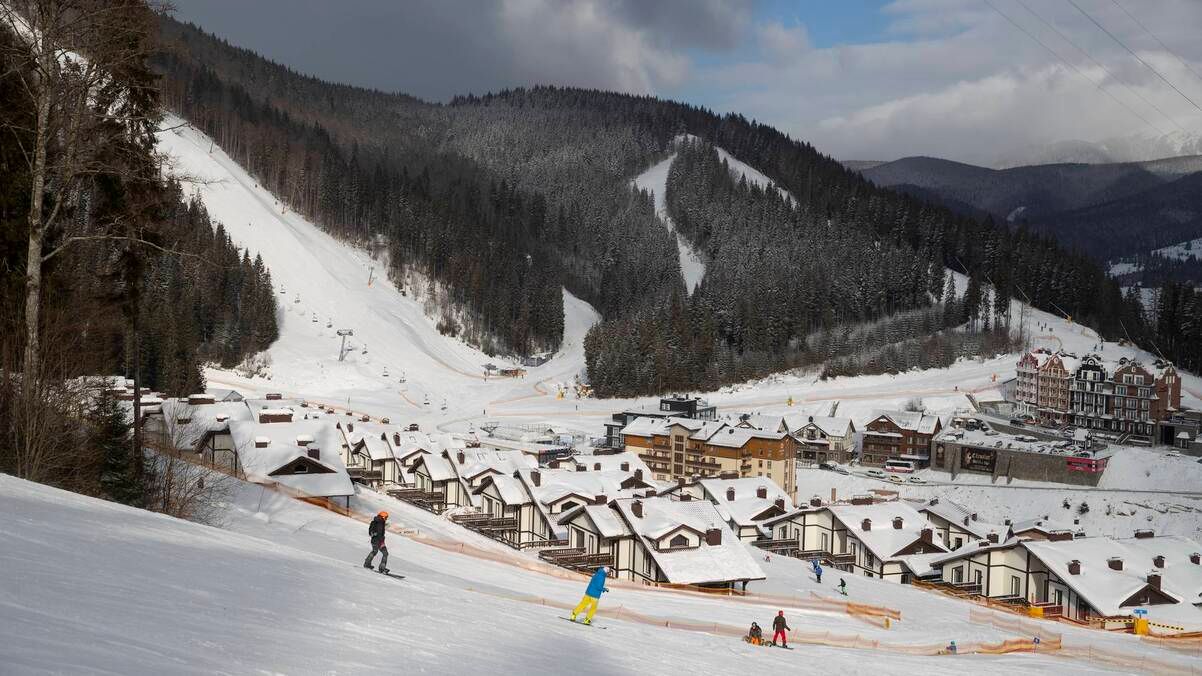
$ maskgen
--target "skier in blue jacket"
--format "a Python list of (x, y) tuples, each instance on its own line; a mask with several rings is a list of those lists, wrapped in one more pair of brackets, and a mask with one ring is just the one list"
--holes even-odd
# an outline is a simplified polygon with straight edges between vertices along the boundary
[(592, 576), (581, 601), (571, 613), (571, 620), (575, 621), (578, 614), (587, 610), (584, 624), (590, 624), (597, 610), (600, 596), (608, 590), (605, 586), (608, 571), (607, 567), (601, 566)]

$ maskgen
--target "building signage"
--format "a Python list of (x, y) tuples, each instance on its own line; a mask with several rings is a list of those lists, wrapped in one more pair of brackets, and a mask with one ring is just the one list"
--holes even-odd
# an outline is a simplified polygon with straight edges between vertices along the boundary
[(961, 469), (970, 471), (974, 471), (988, 473), (993, 473), (995, 467), (996, 455), (993, 449), (984, 449), (968, 447), (962, 448), (962, 456)]

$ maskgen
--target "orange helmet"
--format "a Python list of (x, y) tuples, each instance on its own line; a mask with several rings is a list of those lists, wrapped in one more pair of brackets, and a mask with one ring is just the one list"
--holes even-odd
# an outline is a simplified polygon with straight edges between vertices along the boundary
[(380, 511), (378, 514), (379, 517), (386, 519), (389, 517), (389, 513), (386, 511)]

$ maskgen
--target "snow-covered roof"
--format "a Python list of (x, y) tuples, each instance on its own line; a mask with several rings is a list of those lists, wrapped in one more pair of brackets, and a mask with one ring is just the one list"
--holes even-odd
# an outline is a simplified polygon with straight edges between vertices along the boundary
[[(731, 479), (703, 479), (699, 481), (707, 498), (716, 505), (727, 521), (739, 526), (747, 526), (760, 525), (764, 520), (755, 519), (777, 506), (776, 500), (784, 500), (783, 512), (787, 513), (793, 511), (793, 505), (788, 495), (771, 479), (764, 477), (747, 477)], [(735, 500), (727, 500), (729, 489), (734, 489)], [(757, 497), (761, 489), (767, 495), (763, 498)]]
[(789, 430), (795, 434), (811, 424), (828, 436), (845, 437), (854, 430), (853, 421), (849, 417), (815, 416), (800, 415), (794, 416), (786, 416)]
[[(864, 543), (877, 558), (883, 560), (894, 560), (897, 553), (921, 537), (921, 531), (926, 528), (934, 528), (926, 516), (904, 502), (894, 501), (860, 505), (832, 505), (827, 508), (834, 517), (844, 524), (849, 533)], [(902, 518), (902, 528), (895, 528), (892, 523), (896, 517)], [(871, 520), (870, 530), (863, 530), (862, 525), (865, 519)], [(932, 545), (940, 549), (946, 549), (938, 542), (933, 540)]]
[[(1198, 542), (1183, 536), (1170, 535), (1145, 538), (1124, 538), (1116, 540), (1130, 549), (1143, 552), (1144, 560), (1140, 562), (1127, 562), (1150, 566), (1149, 571), (1161, 573), (1162, 577), (1162, 587), (1194, 604), (1202, 603), (1202, 557), (1199, 564), (1192, 563), (1191, 556), (1197, 555), (1202, 556), (1202, 547)], [(1156, 568), (1153, 561), (1157, 556), (1164, 556), (1164, 567)]]
[(939, 420), (938, 416), (925, 414), (921, 412), (889, 410), (878, 410), (873, 413), (872, 419), (876, 419), (882, 416), (886, 417), (902, 429), (923, 434), (932, 434)]
[[(713, 504), (706, 501), (676, 501), (664, 498), (641, 499), (642, 517), (635, 517), (632, 507), (633, 499), (618, 500), (613, 503), (632, 530), (643, 539), (647, 551), (670, 582), (678, 584), (702, 584), (744, 580), (765, 579), (765, 575), (748, 550), (729, 528)], [(700, 547), (660, 552), (650, 540), (655, 540), (683, 526), (690, 528), (702, 534)], [(721, 531), (721, 545), (707, 545), (703, 535), (712, 528)]]
[[(239, 402), (218, 402), (210, 404), (192, 405), (177, 399), (166, 399), (161, 404), (164, 422), (168, 433), (173, 439), (176, 445), (182, 448), (194, 448), (208, 432), (225, 430), (231, 422), (252, 420), (252, 416), (249, 410)], [(181, 418), (189, 421), (185, 423), (178, 422)]]
[(707, 442), (712, 445), (734, 448), (740, 448), (744, 446), (752, 439), (760, 439), (779, 440), (788, 436), (787, 432), (773, 432), (762, 430), (733, 427), (728, 427), (710, 436)]
[(562, 461), (560, 465), (577, 466), (583, 466), (589, 471), (596, 471), (599, 464), (601, 471), (622, 470), (623, 464), (627, 467), (626, 471), (633, 472), (640, 469), (645, 477), (652, 476), (649, 468), (638, 454), (631, 452), (622, 452), (611, 454), (584, 454), (576, 455)]
[(771, 432), (788, 431), (784, 417), (780, 415), (749, 414), (745, 419), (741, 419), (739, 425), (741, 426), (746, 425), (752, 428)]
[[(658, 486), (646, 478), (640, 481), (635, 479), (633, 473), (616, 470), (588, 471), (577, 471), (562, 469), (544, 469), (523, 468), (516, 471), (526, 491), (533, 497), (535, 505), (558, 538), (566, 537), (566, 529), (559, 522), (560, 514), (551, 515), (550, 505), (573, 495), (583, 503), (587, 503), (602, 495), (608, 500), (624, 497), (633, 497)], [(538, 485), (535, 485), (534, 472), (538, 473)], [(622, 488), (623, 483), (628, 484), (631, 488)]]
[[(342, 496), (354, 494), (354, 489), (341, 458), (341, 435), (332, 423), (324, 420), (304, 420), (285, 423), (261, 423), (243, 420), (230, 423), (230, 433), (242, 467), (249, 478), (262, 481), (273, 481), (298, 490), (310, 496)], [(272, 474), (300, 457), (329, 469), (329, 472), (312, 472), (300, 474)], [(297, 438), (306, 435), (312, 437), (314, 441), (303, 446), (298, 445)], [(319, 453), (319, 459), (310, 458), (310, 451), (316, 449)], [(259, 447), (263, 439), (269, 440), (265, 447)]]
[(949, 562), (973, 556), (985, 552), (1012, 548), (1025, 540), (1015, 537), (1000, 539), (998, 543), (992, 543), (987, 540), (974, 541), (948, 553), (941, 553), (931, 559), (928, 563), (932, 566), (941, 566)]
[(413, 465), (413, 469), (416, 474), (417, 466), (423, 466), (427, 475), (429, 476), (432, 482), (441, 482), (455, 480), (456, 475), (449, 460), (443, 456), (427, 453), (420, 456)]
[(520, 481), (512, 475), (489, 475), (482, 480), (480, 486), (474, 489), (473, 493), (479, 495), (490, 484), (494, 486), (502, 501), (508, 506), (524, 505), (533, 501)]
[(1000, 539), (1004, 539), (1008, 533), (1009, 527), (1003, 524), (996, 524), (980, 521), (973, 517), (977, 514), (969, 509), (952, 501), (942, 498), (938, 498), (923, 505), (918, 511), (932, 515), (954, 524), (979, 538), (985, 538), (991, 533), (996, 533)]
[[(1125, 602), (1148, 585), (1147, 574), (1154, 571), (1150, 554), (1143, 548), (1132, 545), (1130, 541), (1122, 541), (1107, 537), (1084, 537), (1070, 540), (1054, 541), (1024, 541), (1022, 545), (1102, 615), (1119, 615)], [(1182, 598), (1173, 592), (1162, 578), (1162, 591), (1179, 602)], [(1114, 570), (1107, 564), (1111, 558), (1120, 558), (1123, 562), (1122, 570)], [(1075, 575), (1069, 572), (1069, 562), (1080, 561), (1080, 573)]]
[(1041, 517), (1011, 522), (1010, 531), (1016, 534), (1020, 534), (1032, 531), (1048, 534), (1066, 531), (1075, 532), (1079, 527), (1070, 521), (1065, 521)]
[(621, 520), (617, 513), (608, 505), (599, 505), (592, 504), (578, 507), (563, 514), (559, 520), (558, 524), (565, 524), (575, 518), (582, 513), (586, 514), (596, 528), (598, 533), (604, 538), (614, 538), (629, 535), (630, 531)]

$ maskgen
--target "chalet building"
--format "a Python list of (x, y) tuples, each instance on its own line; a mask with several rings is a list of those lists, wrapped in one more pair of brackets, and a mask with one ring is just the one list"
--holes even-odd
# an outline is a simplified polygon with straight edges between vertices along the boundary
[(927, 467), (930, 463), (931, 440), (943, 428), (940, 419), (936, 416), (918, 412), (902, 411), (879, 411), (866, 426), (862, 436), (861, 465), (880, 467), (890, 460), (912, 461), (915, 469)]
[(478, 486), (472, 490), (483, 513), (499, 518), (517, 518), (514, 528), (497, 536), (506, 543), (517, 548), (563, 546), (579, 546), (569, 541), (567, 529), (559, 524), (559, 518), (563, 513), (584, 505), (603, 504), (611, 499), (645, 494), (657, 490), (657, 486), (645, 477), (641, 468), (631, 472), (619, 470), (587, 470), (579, 466), (576, 470), (535, 468), (516, 469), (511, 475), (489, 475), (482, 477)]
[(934, 530), (935, 537), (948, 550), (953, 551), (986, 539), (992, 534), (1000, 539), (1006, 537), (1009, 533), (1010, 526), (1003, 524), (993, 524), (980, 521), (977, 513), (949, 500), (941, 498), (932, 498), (917, 511), (926, 517)]
[(789, 431), (800, 443), (799, 462), (812, 465), (827, 462), (846, 464), (855, 459), (855, 426), (850, 418), (823, 416), (808, 416), (805, 421)]
[[(804, 559), (817, 558), (840, 570), (905, 584), (916, 578), (928, 578), (938, 575), (929, 565), (933, 559), (947, 552), (947, 547), (936, 538), (934, 525), (921, 513), (903, 502), (867, 503), (804, 508), (766, 522), (771, 531), (774, 542), (795, 541), (796, 545), (786, 552)], [(773, 547), (776, 552), (783, 548)]]
[(1174, 365), (1158, 359), (1150, 367), (1125, 357), (1111, 362), (1094, 353), (1078, 359), (1075, 355), (1037, 350), (1023, 355), (1018, 362), (1018, 374), (1014, 395), (1018, 411), (1032, 415), (1045, 424), (1061, 425), (1069, 424), (1115, 436), (1128, 435), (1151, 441), (1157, 422), (1169, 417), (1181, 408), (1181, 382)]
[(703, 479), (692, 482), (679, 481), (677, 485), (661, 492), (660, 495), (674, 499), (686, 500), (707, 500), (716, 506), (728, 525), (740, 540), (754, 541), (770, 536), (770, 530), (763, 525), (770, 520), (792, 512), (794, 508), (792, 501), (776, 483), (765, 477), (729, 478)]
[(446, 485), (446, 506), (450, 508), (468, 506), (479, 507), (482, 503), (476, 491), (483, 484), (485, 479), (491, 476), (511, 476), (516, 470), (538, 468), (534, 458), (519, 451), (504, 451), (495, 449), (475, 447), (477, 448), (462, 448), (443, 451), (442, 456), (448, 461), (456, 479)]
[(160, 405), (162, 415), (155, 418), (146, 428), (148, 432), (164, 436), (177, 448), (194, 450), (209, 465), (226, 469), (236, 474), (241, 472), (237, 451), (230, 430), (230, 422), (252, 421), (251, 411), (238, 402), (188, 403), (189, 399), (173, 399), (167, 398)]
[(1009, 527), (1009, 536), (1025, 540), (1046, 541), (1055, 541), (1071, 539), (1079, 533), (1080, 529), (1078, 525), (1071, 522), (1053, 520), (1047, 517), (1041, 517), (1012, 522)]
[(709, 421), (715, 421), (717, 417), (717, 409), (698, 397), (694, 398), (675, 396), (662, 398), (657, 409), (630, 409), (613, 414), (610, 421), (605, 423), (606, 431), (606, 447), (612, 449), (621, 449), (626, 446), (622, 436), (622, 430), (637, 418), (665, 419), (670, 417)]
[(239, 464), (250, 481), (279, 484), (304, 497), (329, 498), (349, 507), (349, 499), (354, 493), (354, 488), (341, 457), (341, 435), (331, 422), (320, 420), (262, 423), (247, 421), (231, 422), (229, 426)]
[(396, 455), (397, 448), (390, 433), (397, 434), (396, 428), (383, 425), (362, 422), (345, 424), (340, 422), (338, 426), (344, 435), (344, 443), (348, 453), (344, 459), (350, 472), (354, 475), (352, 468), (363, 468), (363, 478), (374, 488), (385, 488), (399, 486), (404, 484), (401, 467)]
[(602, 505), (581, 506), (564, 514), (560, 519), (574, 543), (579, 543), (588, 551), (606, 552), (619, 578), (651, 584), (683, 585), (727, 589), (739, 586), (745, 589), (748, 582), (766, 577), (747, 549), (733, 534), (714, 504), (703, 500), (674, 500), (662, 497), (616, 499)]
[(725, 473), (740, 477), (762, 476), (771, 479), (789, 496), (796, 493), (795, 472), (798, 443), (789, 433), (731, 426), (724, 423), (681, 418), (637, 418), (621, 431), (628, 450), (641, 456), (657, 481), (673, 481), (679, 478), (716, 477)]
[(735, 427), (768, 431), (771, 432), (789, 432), (788, 426), (783, 416), (766, 415), (758, 414), (743, 414), (739, 416), (739, 421), (734, 425)]
[(1002, 542), (982, 542), (979, 547), (965, 547), (936, 560), (942, 582), (994, 599), (1044, 607), (1044, 614), (1062, 616), (1081, 621), (1130, 614), (1132, 608), (1152, 606), (1150, 614), (1170, 621), (1181, 613), (1196, 614), (1197, 610), (1188, 606), (1199, 602), (1198, 593), (1202, 586), (1202, 555), (1198, 544), (1190, 539), (1176, 536), (1156, 537), (1143, 530), (1134, 538), (1086, 537), (1035, 541), (1014, 537)]
[(578, 454), (563, 459), (550, 461), (547, 466), (553, 469), (563, 469), (571, 471), (615, 471), (630, 472), (641, 471), (645, 477), (649, 477), (653, 474), (640, 456), (631, 452), (618, 452), (612, 453)]

